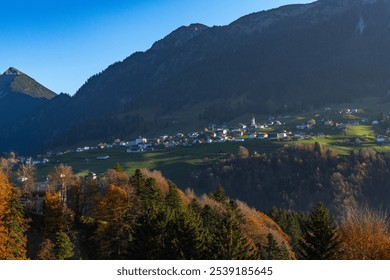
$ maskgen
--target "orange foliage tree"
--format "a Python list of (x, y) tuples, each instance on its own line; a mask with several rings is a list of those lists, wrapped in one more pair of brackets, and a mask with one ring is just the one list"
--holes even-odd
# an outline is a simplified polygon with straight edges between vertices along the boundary
[(122, 188), (110, 185), (106, 193), (98, 203), (96, 207), (96, 218), (97, 226), (94, 238), (98, 246), (98, 253), (99, 257), (107, 259), (120, 259), (125, 258), (129, 244), (132, 218), (130, 208), (131, 204), (131, 200), (127, 192)]
[(342, 252), (341, 259), (362, 260), (390, 260), (390, 237), (388, 221), (386, 215), (382, 213), (373, 211), (367, 208), (360, 209), (354, 208), (347, 212), (341, 223), (339, 230), (342, 241)]
[(43, 210), (44, 210), (45, 237), (49, 238), (53, 238), (57, 232), (68, 232), (71, 218), (71, 214), (68, 208), (63, 206), (59, 192), (46, 192), (44, 200)]
[(6, 176), (0, 173), (0, 259), (4, 260), (21, 259), (27, 259), (26, 252), (26, 242), (27, 240), (25, 235), (27, 228), (27, 221), (24, 217), (23, 208), (19, 201), (20, 195), (16, 189), (10, 185)]

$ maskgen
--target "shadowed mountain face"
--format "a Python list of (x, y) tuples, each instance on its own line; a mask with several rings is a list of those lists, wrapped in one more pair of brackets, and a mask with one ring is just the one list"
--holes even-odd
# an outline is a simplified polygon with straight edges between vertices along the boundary
[(40, 99), (45, 99), (49, 100), (56, 96), (56, 94), (43, 86), (30, 77), (15, 68), (11, 67), (3, 73), (0, 77), (0, 99), (4, 98), (12, 94), (20, 94), (28, 96), (33, 98)]
[[(156, 134), (168, 129), (184, 130), (190, 127), (200, 127), (210, 122), (227, 122), (247, 113), (275, 113), (285, 111), (293, 112), (333, 103), (349, 101), (358, 97), (372, 95), (385, 95), (390, 89), (390, 0), (322, 0), (304, 5), (291, 5), (247, 15), (226, 26), (210, 27), (200, 24), (181, 27), (153, 45), (148, 51), (136, 53), (122, 61), (112, 65), (102, 72), (90, 78), (79, 90), (74, 97), (55, 98), (33, 115), (18, 122), (15, 126), (32, 140), (27, 151), (49, 146), (74, 145), (83, 141), (102, 141), (117, 137), (131, 137), (138, 134)], [(11, 133), (0, 144), (7, 148), (28, 147), (23, 143), (14, 146), (15, 136)]]
[[(23, 119), (30, 116), (34, 112), (46, 105), (48, 101), (56, 96), (56, 94), (43, 86), (30, 77), (26, 75), (17, 69), (11, 67), (2, 74), (0, 76), (0, 109), (1, 115), (0, 122), (0, 126), (2, 133), (1, 139), (5, 139), (7, 138), (6, 134), (12, 131), (18, 131), (19, 127), (14, 125)], [(29, 139), (24, 139), (27, 145)]]

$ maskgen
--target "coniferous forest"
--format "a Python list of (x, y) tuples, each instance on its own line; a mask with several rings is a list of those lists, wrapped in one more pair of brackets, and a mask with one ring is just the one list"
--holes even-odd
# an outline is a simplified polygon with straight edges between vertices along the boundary
[[(45, 191), (34, 190), (35, 166), (21, 164), (13, 168), (7, 168), (10, 159), (2, 159), (2, 172), (0, 179), (0, 259), (106, 259), (143, 259), (147, 260), (164, 259), (318, 259), (390, 259), (390, 237), (388, 221), (384, 212), (372, 205), (378, 201), (386, 202), (387, 157), (369, 150), (343, 158), (316, 144), (308, 147), (286, 147), (274, 154), (250, 156), (246, 153), (245, 157), (228, 160), (207, 168), (205, 172), (211, 172), (222, 180), (211, 190), (200, 195), (189, 189), (184, 191), (165, 178), (158, 171), (138, 170), (128, 176), (119, 164), (110, 169), (100, 178), (92, 176), (81, 177), (74, 175), (71, 166), (57, 165), (48, 176)], [(249, 180), (255, 180), (256, 176), (262, 179), (263, 197), (257, 195), (261, 188), (253, 191), (253, 199), (250, 204), (257, 198), (263, 213), (234, 198), (251, 191)], [(221, 174), (214, 173), (229, 165), (231, 170), (230, 184)], [(291, 191), (293, 184), (301, 195), (291, 199)], [(283, 204), (278, 201), (282, 186), (286, 192), (281, 197)], [(288, 170), (286, 166), (290, 160), (295, 162)], [(232, 193), (232, 185), (240, 189)], [(276, 182), (276, 171), (281, 174)], [(210, 177), (209, 184), (217, 183)], [(307, 204), (306, 208), (293, 206)], [(271, 196), (271, 185), (275, 194)], [(208, 186), (204, 180), (204, 190)], [(261, 176), (266, 172), (267, 178)]]

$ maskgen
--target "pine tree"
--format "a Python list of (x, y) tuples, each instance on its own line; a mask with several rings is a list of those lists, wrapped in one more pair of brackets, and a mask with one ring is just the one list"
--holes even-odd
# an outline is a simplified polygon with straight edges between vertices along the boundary
[(225, 204), (227, 201), (227, 197), (226, 197), (224, 188), (220, 185), (218, 185), (215, 192), (208, 195), (216, 201), (220, 203)]
[(270, 232), (267, 236), (267, 245), (265, 246), (258, 246), (259, 248), (259, 255), (260, 259), (269, 260), (286, 260), (290, 259), (289, 254), (286, 247), (284, 243), (280, 246), (278, 244), (274, 237)]
[(339, 255), (340, 241), (334, 221), (330, 215), (328, 210), (321, 202), (315, 206), (310, 215), (308, 220), (303, 224), (302, 237), (300, 241), (299, 256), (301, 259), (318, 260), (323, 260), (336, 259)]
[(216, 247), (216, 258), (219, 259), (237, 260), (242, 259), (248, 259), (252, 258), (253, 254), (253, 250), (250, 245), (249, 240), (245, 235), (242, 229), (242, 223), (243, 225), (242, 217), (237, 205), (234, 201), (230, 201), (228, 205), (226, 206), (226, 210), (222, 217), (218, 226), (215, 230), (214, 240)]
[(118, 172), (124, 172), (124, 171), (123, 167), (118, 163), (120, 162), (117, 162), (114, 167), (113, 169)]
[(165, 259), (167, 258), (164, 250), (166, 243), (165, 244), (166, 232), (167, 224), (169, 220), (167, 210), (160, 208), (145, 212), (139, 216), (136, 222), (129, 251), (130, 251), (129, 258), (136, 259), (152, 260)]
[(205, 238), (205, 231), (203, 227), (203, 223), (199, 212), (194, 209), (192, 205), (185, 207), (177, 189), (174, 185), (170, 184), (169, 192), (166, 198), (167, 210), (169, 214), (169, 218), (166, 229), (166, 233), (164, 249), (164, 256), (168, 259), (202, 259), (205, 254), (206, 245)]
[(180, 197), (179, 191), (178, 189), (173, 183), (169, 182), (169, 191), (165, 199), (166, 203), (166, 205), (169, 209), (176, 210), (178, 211), (183, 210), (183, 202), (181, 198)]
[(70, 258), (74, 255), (74, 245), (67, 234), (63, 232), (60, 232), (56, 233), (56, 239), (54, 249), (54, 253), (57, 260), (62, 260)]
[(160, 190), (156, 187), (152, 178), (145, 179), (139, 170), (136, 170), (135, 174), (130, 179), (130, 183), (135, 189), (139, 199), (139, 209), (140, 213), (136, 220), (131, 244), (129, 249), (130, 253), (129, 258), (142, 259), (165, 259), (164, 252), (166, 229), (170, 214), (168, 213), (165, 201)]

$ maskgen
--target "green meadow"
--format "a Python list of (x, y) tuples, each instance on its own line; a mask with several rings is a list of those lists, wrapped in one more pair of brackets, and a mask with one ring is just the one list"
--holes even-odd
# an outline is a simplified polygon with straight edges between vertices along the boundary
[[(117, 162), (130, 174), (138, 168), (143, 168), (162, 171), (163, 175), (182, 187), (186, 187), (189, 182), (190, 174), (208, 163), (238, 154), (239, 146), (245, 146), (251, 153), (269, 153), (285, 145), (292, 145), (301, 144), (308, 145), (317, 142), (321, 143), (325, 148), (334, 149), (341, 155), (347, 155), (352, 151), (371, 148), (379, 151), (390, 152), (390, 144), (378, 145), (376, 141), (376, 135), (382, 132), (378, 126), (371, 125), (371, 121), (367, 124), (362, 124), (354, 126), (348, 126), (346, 132), (333, 127), (325, 127), (319, 123), (312, 129), (303, 132), (314, 135), (310, 139), (287, 141), (252, 140), (245, 136), (245, 142), (229, 142), (195, 145), (188, 147), (182, 146), (167, 150), (141, 153), (127, 153), (125, 147), (119, 147), (108, 149), (79, 152), (70, 152), (50, 158), (50, 164), (39, 166), (38, 171), (39, 180), (43, 180), (56, 164), (72, 165), (74, 173), (83, 176), (92, 171), (101, 177), (107, 169), (114, 167)], [(374, 120), (380, 111), (387, 112), (390, 108), (389, 104), (384, 104), (372, 99), (365, 99), (355, 103), (338, 105), (333, 107), (331, 112), (320, 111), (294, 115), (284, 118), (283, 126), (263, 129), (262, 132), (268, 132), (285, 130), (289, 131), (297, 131), (296, 124), (306, 123), (309, 119), (330, 119), (336, 122), (346, 122), (360, 119), (364, 117)], [(337, 111), (346, 108), (362, 108), (362, 103), (365, 108), (354, 114), (341, 114)], [(267, 122), (267, 116), (258, 116), (258, 123)], [(101, 156), (109, 156), (104, 160), (97, 160)], [(324, 137), (315, 137), (320, 133), (324, 133)], [(250, 119), (248, 114), (242, 121)]]

